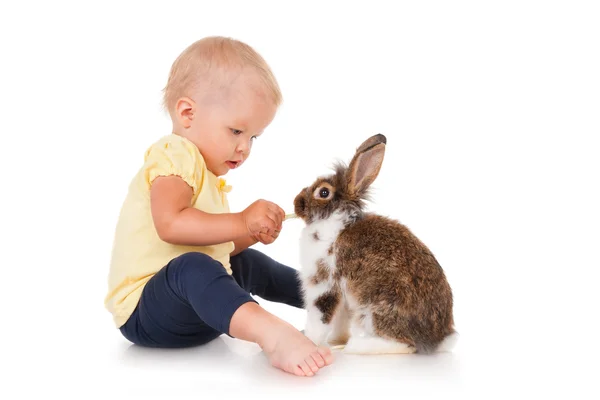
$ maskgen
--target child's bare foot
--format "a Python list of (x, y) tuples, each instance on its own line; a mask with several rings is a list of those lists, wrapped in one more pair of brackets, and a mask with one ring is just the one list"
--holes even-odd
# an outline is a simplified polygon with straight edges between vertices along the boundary
[(300, 376), (313, 376), (319, 369), (332, 363), (333, 357), (329, 348), (325, 347), (318, 347), (302, 333), (286, 322), (269, 313), (253, 302), (247, 302), (238, 308), (231, 319), (230, 334), (234, 337), (257, 343), (263, 350), (268, 357), (272, 365), (285, 371)]
[(325, 347), (318, 347), (303, 334), (290, 325), (287, 327), (285, 323), (273, 331), (265, 334), (264, 340), (259, 341), (259, 344), (268, 357), (272, 365), (285, 371), (300, 376), (314, 376), (320, 368), (327, 366), (333, 362), (333, 357), (329, 348)]

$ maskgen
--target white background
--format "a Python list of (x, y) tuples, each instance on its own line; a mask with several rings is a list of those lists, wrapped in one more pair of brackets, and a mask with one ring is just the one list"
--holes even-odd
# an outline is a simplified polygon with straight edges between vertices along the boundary
[[(1, 169), (2, 329), (3, 398), (15, 398), (25, 394), (74, 396), (185, 398), (233, 398), (235, 393), (256, 398), (327, 397), (348, 393), (380, 398), (533, 396), (555, 393), (572, 398), (598, 398), (598, 268), (600, 88), (600, 15), (597, 1), (345, 2), (155, 2), (97, 2), (3, 2), (0, 8), (0, 130), (2, 137)], [(273, 123), (257, 142), (246, 166), (225, 177), (233, 187), (229, 202), (236, 212), (260, 197), (277, 202), (289, 213), (296, 193), (320, 174), (327, 174), (335, 159), (348, 160), (362, 140), (377, 132), (388, 136), (387, 153), (369, 209), (403, 221), (430, 247), (444, 268), (454, 291), (456, 326), (462, 337), (453, 354), (428, 357), (340, 357), (313, 379), (294, 378), (272, 369), (253, 345), (223, 337), (204, 348), (167, 352), (133, 348), (119, 335), (103, 305), (114, 226), (130, 179), (140, 166), (146, 147), (171, 129), (159, 102), (171, 63), (188, 44), (207, 35), (226, 35), (248, 42), (266, 58), (280, 82), (285, 101)], [(297, 269), (300, 221), (287, 221), (277, 243), (256, 248)], [(261, 301), (268, 309), (303, 329), (303, 311)]]

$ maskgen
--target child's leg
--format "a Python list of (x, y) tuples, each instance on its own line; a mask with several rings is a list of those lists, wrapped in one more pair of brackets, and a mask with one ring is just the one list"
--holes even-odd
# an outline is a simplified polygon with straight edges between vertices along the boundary
[(328, 348), (319, 348), (291, 325), (264, 310), (250, 296), (225, 270), (222, 265), (203, 253), (188, 253), (173, 260), (150, 280), (145, 286), (138, 308), (121, 329), (126, 338), (135, 343), (156, 347), (181, 347), (202, 344), (215, 338), (224, 333), (230, 336), (259, 344), (268, 356), (273, 365), (290, 373), (311, 376), (320, 368), (332, 362), (331, 354)]
[(233, 275), (239, 285), (248, 292), (261, 297), (266, 300), (287, 304), (299, 308), (304, 307), (301, 291), (301, 286), (297, 271), (290, 267), (279, 263), (263, 253), (253, 249), (247, 249), (236, 255), (231, 258), (231, 264)]
[[(318, 347), (303, 334), (286, 322), (265, 311), (255, 303), (248, 303), (241, 306), (232, 318), (231, 331), (233, 336), (258, 343), (269, 357), (273, 365), (286, 371), (300, 375), (312, 376), (319, 369), (332, 362), (331, 350), (326, 347)], [(299, 308), (303, 308), (303, 301), (298, 273), (295, 269), (279, 263), (262, 253), (253, 249), (247, 249), (231, 258), (232, 271), (235, 279), (244, 289), (267, 300), (283, 303)]]
[(202, 253), (187, 253), (173, 260), (147, 282), (137, 308), (121, 330), (124, 336), (133, 343), (151, 347), (187, 347), (207, 343), (224, 333), (229, 335), (229, 326), (231, 318), (239, 306), (247, 302), (255, 302), (247, 292), (240, 287), (219, 262)]
[(231, 336), (257, 343), (268, 357), (272, 365), (287, 372), (302, 376), (312, 376), (321, 368), (331, 363), (333, 359), (330, 349), (326, 347), (318, 347), (303, 334), (290, 324), (271, 314), (255, 303), (249, 302), (239, 307), (232, 317), (231, 324)]

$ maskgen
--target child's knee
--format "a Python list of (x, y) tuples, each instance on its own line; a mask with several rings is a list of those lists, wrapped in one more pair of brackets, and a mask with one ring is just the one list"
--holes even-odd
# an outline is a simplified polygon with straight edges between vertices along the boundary
[(169, 267), (179, 273), (192, 273), (196, 272), (207, 273), (226, 273), (224, 266), (222, 264), (206, 254), (199, 252), (189, 252), (181, 255), (176, 258), (169, 263)]
[(197, 265), (209, 263), (218, 262), (206, 254), (199, 252), (189, 252), (183, 254), (176, 258), (180, 263), (184, 264), (188, 264)]

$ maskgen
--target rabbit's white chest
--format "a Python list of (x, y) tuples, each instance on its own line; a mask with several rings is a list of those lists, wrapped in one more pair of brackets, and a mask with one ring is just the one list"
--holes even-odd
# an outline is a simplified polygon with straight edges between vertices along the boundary
[[(301, 274), (305, 288), (313, 286), (318, 282), (326, 284), (325, 286), (330, 286), (331, 282), (331, 275), (335, 268), (335, 254), (333, 250), (333, 246), (341, 230), (344, 229), (345, 215), (336, 212), (327, 219), (317, 221), (305, 227), (301, 233), (300, 246), (300, 252)], [(327, 277), (324, 276), (324, 271), (327, 271)]]
[[(340, 233), (344, 228), (347, 215), (337, 212), (327, 219), (317, 221), (305, 227), (301, 233), (300, 246), (301, 276), (304, 296), (307, 312), (307, 319), (305, 330), (307, 337), (315, 343), (322, 343), (330, 330), (328, 325), (323, 320), (324, 316), (321, 303), (325, 299), (330, 298), (335, 281), (336, 260), (334, 245)], [(336, 323), (332, 324), (337, 327)], [(338, 321), (342, 320), (338, 317)]]

